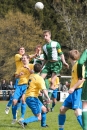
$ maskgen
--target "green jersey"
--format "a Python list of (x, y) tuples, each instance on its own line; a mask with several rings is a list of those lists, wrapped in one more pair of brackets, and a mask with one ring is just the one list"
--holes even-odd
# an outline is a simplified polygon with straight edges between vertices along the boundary
[(87, 48), (82, 54), (78, 62), (78, 69), (77, 67), (78, 74), (78, 78), (82, 78), (83, 77), (82, 74), (82, 67), (84, 63), (85, 65), (85, 78), (87, 78)]
[(61, 47), (59, 43), (55, 41), (50, 40), (52, 41), (50, 43), (46, 43), (43, 47), (43, 52), (45, 61), (46, 60), (50, 60), (59, 61), (57, 60), (61, 58), (58, 56), (64, 53), (61, 51)]

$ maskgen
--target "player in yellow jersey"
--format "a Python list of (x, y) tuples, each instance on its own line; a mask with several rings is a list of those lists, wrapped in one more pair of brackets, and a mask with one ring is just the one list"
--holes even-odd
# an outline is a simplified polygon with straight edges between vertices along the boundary
[[(59, 82), (59, 77), (56, 77), (54, 84), (54, 88), (51, 90), (53, 90), (51, 98), (52, 99), (52, 103), (51, 112), (52, 112), (56, 104), (57, 99), (56, 101), (58, 92)], [(51, 78), (49, 80), (51, 85)]]
[(30, 75), (28, 83), (28, 87), (26, 93), (26, 102), (28, 106), (32, 111), (34, 115), (35, 116), (32, 116), (28, 118), (18, 122), (22, 127), (23, 128), (29, 123), (41, 120), (41, 127), (48, 127), (48, 125), (46, 123), (46, 108), (41, 102), (38, 97), (40, 90), (41, 92), (41, 89), (47, 98), (49, 103), (50, 101), (50, 97), (49, 99), (48, 93), (46, 89), (44, 80), (39, 74), (41, 70), (41, 68), (42, 68), (40, 64), (35, 64), (34, 67), (34, 71), (35, 73)]
[[(18, 68), (15, 74), (15, 77), (19, 78), (19, 81), (13, 96), (13, 105), (12, 109), (13, 115), (13, 119), (16, 120), (16, 108), (17, 106), (16, 105), (20, 99), (22, 100), (22, 104), (21, 109), (22, 113), (26, 113), (25, 112), (26, 108), (26, 106), (25, 102), (24, 97), (26, 90), (27, 89), (28, 79), (31, 73), (33, 73), (33, 64), (29, 64), (29, 56), (25, 54), (22, 56), (23, 67), (22, 65), (22, 68), (21, 66), (19, 70)], [(24, 114), (21, 115), (23, 116), (20, 118), (24, 118)]]
[[(67, 110), (72, 109), (74, 110), (76, 116), (78, 121), (82, 128), (82, 103), (81, 99), (82, 87), (84, 80), (85, 79), (80, 79), (82, 80), (78, 79), (77, 69), (78, 61), (78, 60), (80, 57), (80, 52), (79, 54), (78, 50), (71, 50), (69, 53), (69, 61), (71, 62), (72, 66), (72, 75), (70, 87), (69, 91), (69, 95), (65, 100), (61, 108), (60, 109), (60, 114), (58, 116), (58, 120), (59, 130), (64, 130), (64, 125), (66, 118), (66, 114), (65, 114)], [(84, 66), (83, 68), (83, 78), (84, 76)]]
[(56, 77), (54, 84), (54, 88), (52, 89), (50, 88), (51, 84), (51, 78), (45, 79), (46, 88), (48, 89), (48, 94), (52, 101), (52, 106), (50, 110), (50, 104), (46, 103), (46, 99), (43, 94), (43, 98), (46, 108), (47, 106), (47, 110), (52, 112), (56, 104), (57, 99), (56, 101), (58, 94), (59, 81), (59, 77)]
[[(19, 69), (20, 69), (21, 66), (23, 66), (22, 60), (21, 59), (23, 54), (25, 54), (25, 48), (21, 46), (22, 47), (18, 48), (18, 52), (19, 53), (15, 54), (15, 59), (16, 71)], [(10, 99), (6, 106), (5, 113), (8, 114), (10, 109), (11, 104), (12, 106), (13, 94), (10, 98)], [(16, 90), (16, 88), (18, 84), (19, 78), (15, 78), (14, 90), (15, 88)], [(17, 106), (17, 110), (21, 105), (21, 103), (18, 103)], [(13, 124), (16, 122), (12, 121), (12, 125)]]

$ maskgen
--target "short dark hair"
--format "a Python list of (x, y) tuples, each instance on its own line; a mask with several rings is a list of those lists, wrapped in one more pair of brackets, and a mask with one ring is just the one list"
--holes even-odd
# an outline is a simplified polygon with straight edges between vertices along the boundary
[(42, 68), (41, 64), (35, 64), (34, 67), (34, 72), (39, 73), (40, 72)]

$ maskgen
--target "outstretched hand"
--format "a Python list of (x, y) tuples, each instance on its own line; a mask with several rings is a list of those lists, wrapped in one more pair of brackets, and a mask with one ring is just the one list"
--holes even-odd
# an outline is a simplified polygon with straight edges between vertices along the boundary
[(68, 70), (69, 68), (69, 64), (65, 62), (64, 65), (65, 65)]

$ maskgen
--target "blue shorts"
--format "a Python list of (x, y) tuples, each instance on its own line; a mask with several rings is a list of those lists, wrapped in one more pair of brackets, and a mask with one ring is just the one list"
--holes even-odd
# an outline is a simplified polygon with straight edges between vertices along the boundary
[(39, 99), (35, 97), (27, 97), (26, 99), (26, 103), (28, 106), (32, 111), (34, 115), (41, 113), (41, 109), (43, 105)]
[(18, 85), (14, 93), (13, 98), (14, 99), (18, 100), (23, 96), (21, 95), (25, 94), (27, 87), (27, 85), (25, 84), (21, 85)]
[(82, 88), (78, 88), (80, 89), (76, 89), (72, 94), (69, 94), (69, 95), (65, 100), (62, 106), (72, 109), (74, 109), (74, 110), (79, 108), (82, 109), (82, 103), (81, 98)]
[(14, 89), (16, 89), (18, 85), (19, 79), (20, 78), (16, 78), (15, 80)]
[(54, 98), (57, 98), (58, 91), (58, 87), (57, 89), (53, 90), (52, 96), (50, 97)]

